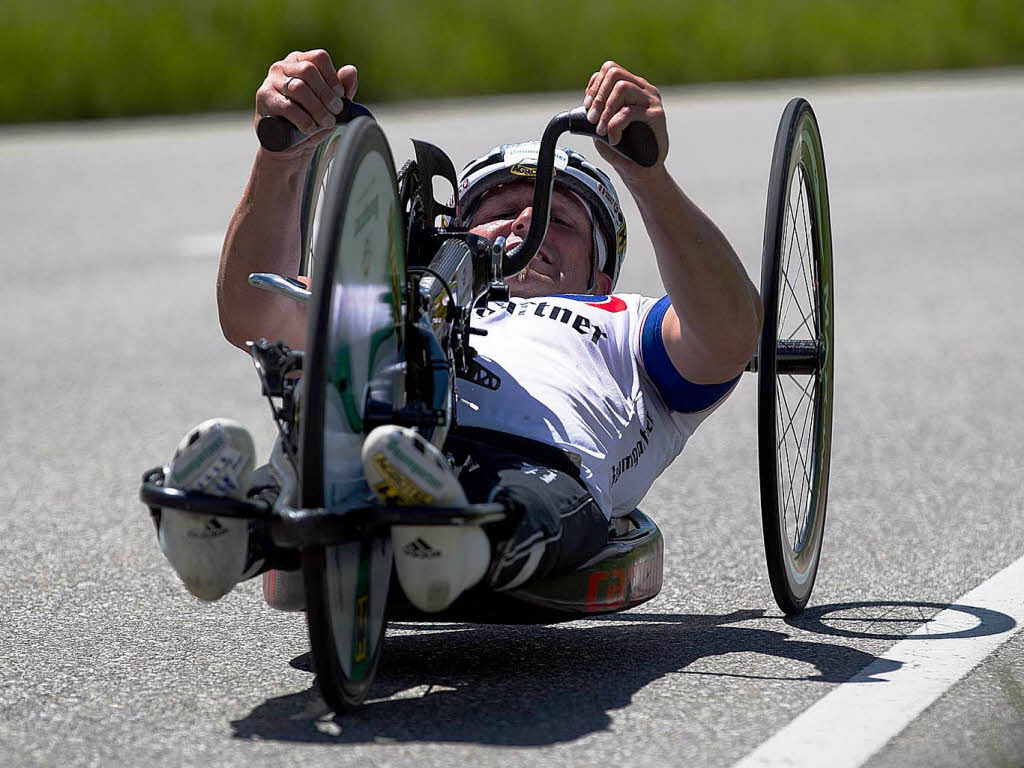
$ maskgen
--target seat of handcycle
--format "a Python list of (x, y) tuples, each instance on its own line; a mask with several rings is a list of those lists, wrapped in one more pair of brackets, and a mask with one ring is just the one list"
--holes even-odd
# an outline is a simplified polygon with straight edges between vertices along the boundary
[(389, 592), (389, 620), (438, 622), (455, 621), (482, 623), (545, 623), (578, 619), (590, 615), (622, 611), (652, 599), (661, 591), (663, 573), (663, 536), (655, 522), (638, 508), (628, 514), (610, 521), (608, 542), (597, 554), (568, 574), (540, 580), (523, 589), (506, 592), (493, 592), (480, 587), (467, 591), (447, 609), (438, 613), (424, 613), (410, 604), (394, 577)]

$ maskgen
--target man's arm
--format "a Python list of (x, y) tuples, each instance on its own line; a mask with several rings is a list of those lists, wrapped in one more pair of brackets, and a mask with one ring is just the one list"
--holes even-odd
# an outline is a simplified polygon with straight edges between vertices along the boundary
[(650, 124), (659, 142), (660, 157), (652, 168), (644, 168), (627, 160), (596, 141), (599, 151), (616, 169), (636, 201), (655, 250), (660, 273), (672, 306), (663, 319), (662, 335), (669, 358), (681, 376), (697, 384), (719, 384), (737, 376), (756, 352), (763, 312), (760, 296), (728, 241), (714, 223), (684, 194), (664, 166), (668, 148), (668, 135), (659, 90), (611, 61), (591, 77), (584, 104), (590, 108), (589, 119), (598, 124), (598, 133), (617, 143), (626, 125), (635, 120)]
[(673, 306), (663, 319), (662, 332), (667, 352), (677, 370), (687, 379), (698, 384), (713, 384), (730, 380), (740, 373), (756, 352), (762, 319), (762, 302), (739, 259), (720, 230), (682, 191), (666, 170), (641, 185), (629, 185), (653, 243), (661, 276)]
[(305, 345), (306, 309), (292, 300), (248, 286), (248, 274), (255, 272), (271, 272), (289, 276), (297, 275), (300, 257), (299, 224), (302, 191), (307, 165), (318, 143), (326, 138), (335, 123), (334, 113), (341, 111), (341, 95), (354, 96), (357, 86), (357, 71), (350, 65), (336, 71), (327, 52), (320, 50), (294, 53), (271, 66), (267, 78), (257, 92), (255, 119), (273, 114), (286, 117), (309, 137), (304, 142), (282, 153), (258, 150), (247, 186), (229, 224), (222, 252), (217, 284), (217, 300), (222, 331), (230, 342), (244, 350), (246, 341), (263, 337), (282, 341), (296, 349)]
[(221, 327), (227, 340), (244, 350), (246, 341), (260, 338), (279, 339), (292, 348), (302, 348), (305, 343), (305, 308), (284, 297), (254, 288), (248, 284), (248, 275), (254, 272), (270, 272), (290, 276), (297, 275), (300, 255), (299, 230), (299, 212), (305, 168), (267, 157), (268, 153), (261, 149), (258, 153), (246, 188), (229, 224), (222, 252), (217, 283), (217, 298)]

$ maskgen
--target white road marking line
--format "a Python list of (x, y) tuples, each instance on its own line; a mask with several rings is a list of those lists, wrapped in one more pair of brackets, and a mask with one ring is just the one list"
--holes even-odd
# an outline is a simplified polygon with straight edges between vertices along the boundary
[(175, 250), (180, 256), (192, 258), (205, 257), (219, 257), (224, 239), (224, 232), (212, 232), (185, 236), (178, 239), (175, 244)]
[[(1017, 623), (1005, 632), (977, 637), (920, 639), (916, 636), (963, 630), (963, 612), (952, 609), (944, 610), (840, 686), (825, 696), (739, 762), (733, 768), (751, 768), (763, 766), (818, 766), (827, 764), (832, 768), (856, 768), (862, 765), (909, 725), (930, 705), (1018, 631), (1024, 623), (1024, 556), (959, 599), (953, 604), (988, 609), (1009, 615)], [(869, 682), (873, 675), (887, 682)], [(902, 664), (891, 672), (892, 661)]]

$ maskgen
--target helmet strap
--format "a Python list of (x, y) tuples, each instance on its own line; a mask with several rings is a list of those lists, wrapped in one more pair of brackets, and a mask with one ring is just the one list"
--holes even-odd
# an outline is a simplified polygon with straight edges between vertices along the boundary
[(562, 187), (563, 191), (571, 195), (582, 205), (590, 221), (592, 231), (591, 262), (590, 274), (586, 291), (591, 292), (595, 289), (597, 274), (605, 260), (604, 246), (595, 217), (590, 205), (580, 196), (571, 190)]

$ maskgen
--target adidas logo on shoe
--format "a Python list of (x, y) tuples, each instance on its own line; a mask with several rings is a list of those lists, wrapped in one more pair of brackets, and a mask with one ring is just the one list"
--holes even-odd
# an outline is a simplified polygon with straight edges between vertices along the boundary
[(436, 558), (442, 556), (442, 552), (433, 548), (421, 538), (417, 538), (402, 548), (402, 552), (409, 556), (417, 558)]
[[(483, 529), (472, 525), (409, 526), (397, 525), (392, 528), (396, 572), (401, 586), (412, 604), (421, 611), (434, 612), (444, 610), (465, 590), (482, 580), (490, 561), (490, 545)], [(366, 481), (381, 501), (388, 503), (462, 507), (467, 504), (466, 496), (446, 458), (440, 451), (412, 429), (395, 425), (383, 425), (374, 429), (364, 440), (362, 459)]]

